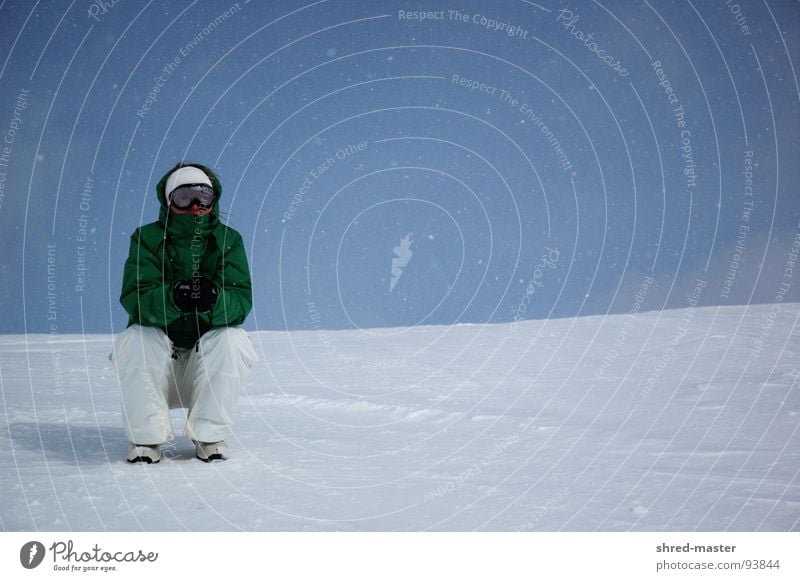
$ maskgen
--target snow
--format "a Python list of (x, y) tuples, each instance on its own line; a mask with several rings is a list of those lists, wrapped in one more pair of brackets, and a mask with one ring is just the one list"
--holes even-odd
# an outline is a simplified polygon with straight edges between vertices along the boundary
[(289, 530), (734, 531), (798, 531), (800, 520), (800, 388), (799, 304), (692, 309), (504, 324), (347, 331), (253, 332), (261, 358), (239, 403), (227, 462), (207, 464), (194, 460), (192, 443), (180, 436), (184, 412), (173, 411), (177, 439), (165, 447), (165, 460), (154, 466), (126, 464), (127, 443), (120, 422), (118, 384), (109, 358), (111, 335), (0, 335), (1, 445), (10, 452), (1, 458), (0, 528), (6, 531), (285, 531)]

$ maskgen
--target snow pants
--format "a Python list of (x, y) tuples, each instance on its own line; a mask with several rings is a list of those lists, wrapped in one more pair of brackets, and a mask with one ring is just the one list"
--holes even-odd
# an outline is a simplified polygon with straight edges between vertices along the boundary
[(169, 409), (188, 408), (185, 436), (201, 442), (215, 442), (225, 439), (232, 424), (234, 405), (242, 391), (248, 370), (258, 359), (247, 332), (237, 327), (215, 328), (205, 333), (194, 348), (176, 350), (167, 335), (160, 328), (132, 325), (117, 337), (112, 357), (118, 373), (122, 397), (122, 411), (124, 427), (130, 442), (142, 445), (162, 444), (173, 438)]

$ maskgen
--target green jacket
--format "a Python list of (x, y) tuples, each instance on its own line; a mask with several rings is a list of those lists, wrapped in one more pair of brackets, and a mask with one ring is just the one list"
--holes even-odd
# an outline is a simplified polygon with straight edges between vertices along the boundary
[[(158, 221), (137, 228), (132, 234), (129, 254), (124, 269), (120, 302), (129, 315), (128, 326), (135, 324), (162, 328), (178, 349), (192, 347), (203, 334), (212, 328), (242, 324), (252, 307), (251, 280), (242, 238), (238, 232), (219, 221), (219, 198), (222, 192), (219, 180), (208, 168), (197, 165), (209, 175), (218, 197), (211, 213), (205, 216), (177, 215), (169, 211), (165, 195), (165, 184), (171, 170), (157, 183), (156, 190), (161, 207)], [(176, 281), (189, 279), (199, 274), (205, 276), (214, 282), (220, 291), (216, 305), (212, 310), (204, 313), (183, 313), (176, 307), (173, 297), (173, 285)]]

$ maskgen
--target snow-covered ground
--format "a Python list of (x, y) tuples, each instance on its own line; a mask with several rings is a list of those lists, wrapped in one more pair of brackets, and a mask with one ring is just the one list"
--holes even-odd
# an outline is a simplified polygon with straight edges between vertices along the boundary
[[(681, 310), (495, 325), (467, 325), (362, 331), (254, 332), (261, 358), (240, 401), (228, 462), (207, 465), (194, 459), (192, 443), (181, 437), (165, 448), (166, 460), (153, 466), (129, 465), (124, 460), (127, 444), (121, 429), (117, 380), (108, 357), (112, 336), (0, 336), (0, 388), (2, 396), (0, 528), (7, 531), (421, 530), (684, 530), (783, 531), (800, 529), (800, 363), (799, 304)], [(182, 412), (172, 412), (177, 435), (182, 427)]]

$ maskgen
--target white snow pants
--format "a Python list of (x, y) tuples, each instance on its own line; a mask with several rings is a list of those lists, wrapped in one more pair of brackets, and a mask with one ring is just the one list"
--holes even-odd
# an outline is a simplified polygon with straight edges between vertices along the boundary
[(169, 409), (188, 408), (185, 435), (191, 439), (206, 442), (215, 442), (225, 439), (232, 423), (234, 405), (240, 394), (249, 369), (258, 359), (247, 332), (238, 327), (216, 328), (204, 333), (196, 348), (174, 350), (171, 340), (160, 328), (131, 325), (116, 338), (113, 359), (117, 368), (122, 396), (122, 413), (125, 430), (130, 442), (142, 445), (161, 444), (173, 438)]

